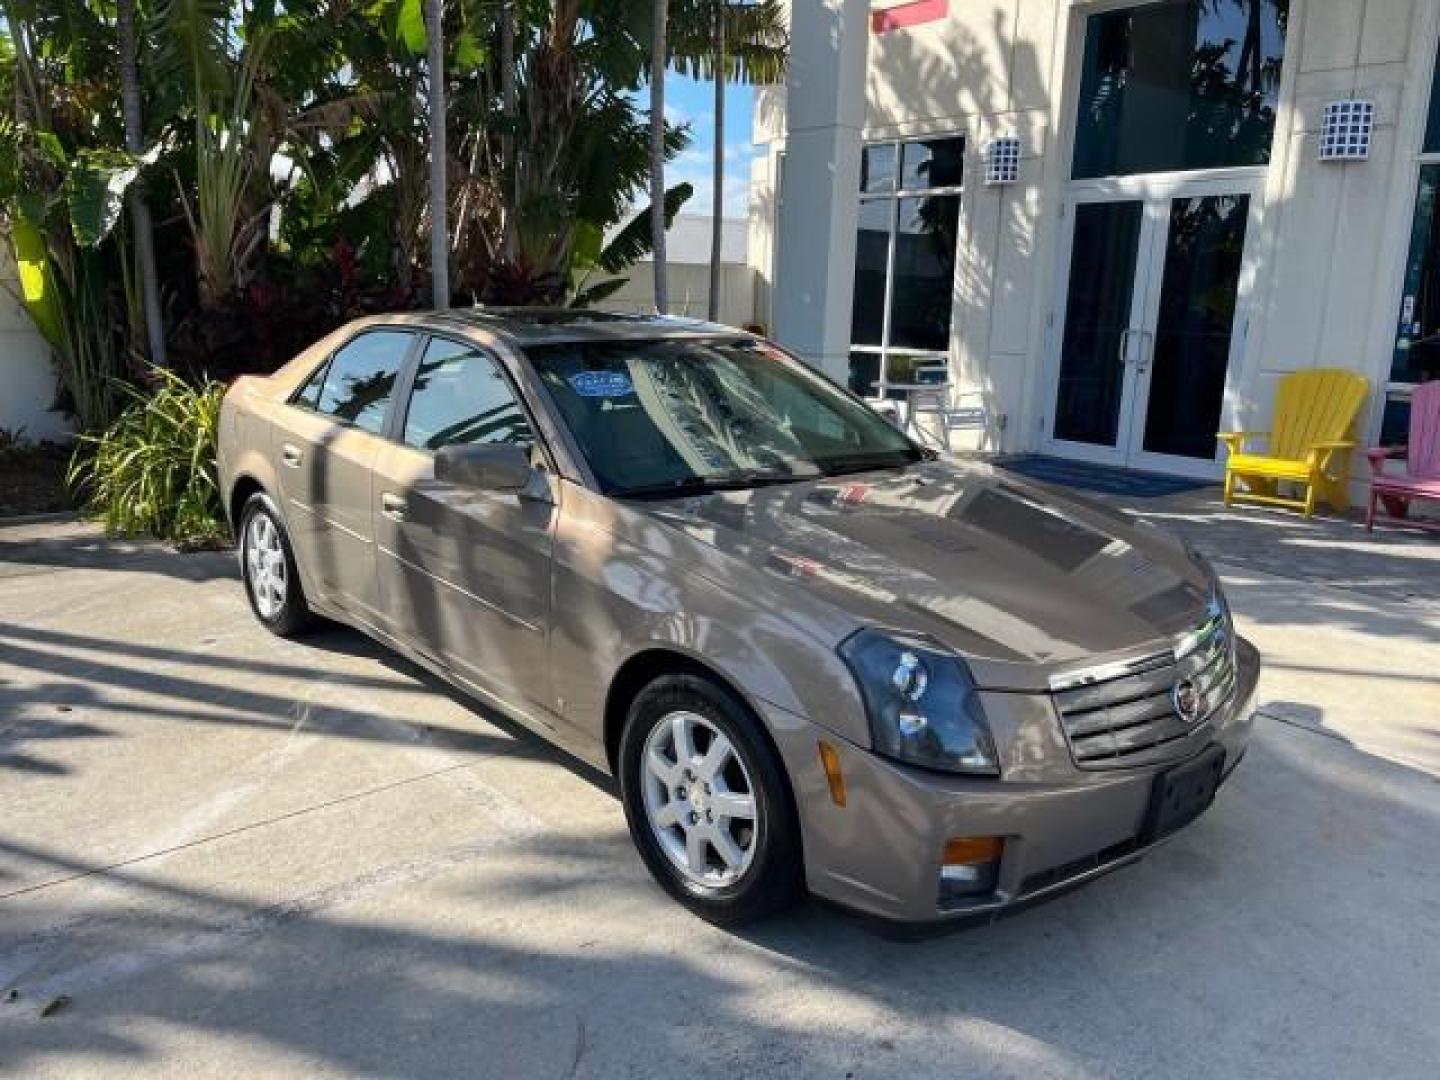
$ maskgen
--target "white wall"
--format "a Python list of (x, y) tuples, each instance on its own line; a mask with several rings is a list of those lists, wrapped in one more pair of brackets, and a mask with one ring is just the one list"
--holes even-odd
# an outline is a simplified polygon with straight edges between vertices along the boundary
[[(1266, 238), (1257, 316), (1246, 360), (1242, 409), (1250, 426), (1265, 426), (1280, 375), (1309, 367), (1336, 366), (1355, 369), (1371, 380), (1372, 396), (1360, 432), (1362, 440), (1377, 436), (1395, 333), (1419, 167), (1416, 160), (1421, 145), (1440, 20), (1438, 0), (1307, 0), (1286, 49), (1293, 93), (1282, 101), (1266, 195)], [(1340, 164), (1318, 162), (1317, 149), (1322, 110), (1327, 102), (1350, 97), (1373, 100), (1377, 112), (1370, 160)]]
[(56, 396), (56, 381), (49, 348), (25, 312), (19, 298), (19, 286), (8, 238), (0, 237), (0, 428), (11, 433), (20, 432), (29, 440), (59, 439), (69, 433), (71, 427), (60, 413), (48, 411)]
[[(719, 323), (739, 327), (757, 321), (755, 313), (755, 274), (752, 268), (743, 264), (722, 264), (719, 315)], [(669, 264), (667, 268), (670, 299), (670, 315), (705, 319), (708, 303), (709, 274), (707, 265)], [(595, 306), (601, 309), (632, 314), (649, 314), (655, 311), (652, 264), (647, 261), (634, 265), (627, 273), (627, 282), (619, 291)]]

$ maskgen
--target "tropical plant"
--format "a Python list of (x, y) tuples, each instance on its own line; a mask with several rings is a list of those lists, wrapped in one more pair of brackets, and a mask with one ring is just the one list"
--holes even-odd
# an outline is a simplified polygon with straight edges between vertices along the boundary
[[(257, 85), (264, 74), (270, 29), (254, 22), (233, 29), (228, 4), (220, 0), (165, 0), (156, 15), (161, 44), (155, 51), (154, 77), (188, 87), (189, 98), (181, 104), (177, 120), (188, 112), (193, 129), (193, 142), (186, 176), (172, 166), (178, 201), (192, 236), (201, 305), (211, 307), (250, 281), (269, 217), (268, 172), (274, 149), (269, 127), (258, 106)], [(256, 188), (261, 189), (257, 208)]]
[[(605, 244), (601, 230), (592, 224), (586, 223), (577, 242), (569, 305), (583, 308), (601, 302), (624, 286), (628, 279), (620, 275), (651, 251), (652, 237), (649, 209), (637, 214)], [(681, 183), (667, 190), (663, 201), (665, 228), (669, 228), (680, 209), (693, 194), (693, 188), (687, 183)], [(589, 284), (596, 275), (604, 275), (594, 284)]]
[(127, 404), (113, 424), (98, 435), (82, 435), (67, 480), (109, 532), (125, 535), (147, 534), (188, 546), (223, 541), (226, 528), (216, 469), (216, 452), (220, 404), (225, 388), (217, 382), (191, 385), (170, 370), (153, 369), (154, 390), (148, 392), (126, 384), (118, 389)]
[(708, 319), (718, 318), (725, 175), (725, 108), (727, 83), (738, 81), (752, 85), (778, 83), (783, 77), (789, 50), (789, 37), (784, 6), (776, 0), (690, 0), (675, 12), (669, 36), (669, 50), (675, 69), (693, 78), (714, 80), (714, 116), (712, 150), (712, 229), (709, 276)]
[[(692, 30), (700, 11), (713, 22), (713, 0), (670, 0), (675, 33), (652, 67), (652, 0), (287, 0), (283, 3), (202, 0), (0, 0), (0, 225), (16, 250), (27, 308), (53, 348), (63, 404), (87, 431), (105, 428), (128, 399), (117, 387), (147, 380), (151, 364), (164, 361), (183, 377), (270, 369), (299, 347), (357, 314), (418, 304), (429, 280), (446, 297), (516, 303), (597, 303), (619, 286), (618, 276), (650, 250), (691, 189), (661, 184), (645, 199), (656, 158), (662, 163), (685, 148), (691, 132), (645, 110), (646, 82), (680, 56), (709, 56), (714, 34)], [(726, 70), (740, 77), (730, 54), (745, 55), (745, 32), (727, 25)]]
[[(116, 246), (105, 243), (118, 221), (124, 194), (144, 163), (118, 148), (119, 125), (107, 116), (92, 118), (78, 108), (112, 76), (104, 50), (95, 47), (92, 38), (104, 28), (83, 8), (63, 18), (29, 4), (8, 0), (0, 5), (8, 36), (0, 57), (5, 60), (15, 108), (13, 116), (0, 119), (0, 224), (9, 234), (19, 272), (21, 299), (55, 354), (59, 387), (57, 403), (91, 426), (109, 422), (117, 405), (111, 382), (129, 368), (125, 267), (118, 262)], [(38, 56), (34, 42), (46, 42)]]

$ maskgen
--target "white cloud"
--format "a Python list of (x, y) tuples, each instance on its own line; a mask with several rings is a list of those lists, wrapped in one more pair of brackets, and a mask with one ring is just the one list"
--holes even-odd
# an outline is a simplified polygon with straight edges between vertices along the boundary
[[(713, 188), (713, 174), (712, 147), (693, 144), (666, 165), (666, 183), (668, 187), (681, 182), (689, 182), (695, 191), (686, 205), (685, 212), (706, 214), (710, 212)], [(746, 218), (748, 214), (750, 162), (754, 155), (751, 147), (744, 143), (730, 143), (725, 149), (724, 217)]]

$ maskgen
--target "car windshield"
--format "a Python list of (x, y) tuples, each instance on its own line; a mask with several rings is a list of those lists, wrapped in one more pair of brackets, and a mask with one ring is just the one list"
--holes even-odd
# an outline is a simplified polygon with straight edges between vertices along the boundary
[(637, 497), (662, 497), (696, 491), (744, 488), (909, 464), (921, 459), (925, 453), (879, 416), (824, 379), (770, 346), (742, 341), (660, 340), (631, 342), (586, 342), (527, 347), (526, 352), (601, 484), (608, 494)]

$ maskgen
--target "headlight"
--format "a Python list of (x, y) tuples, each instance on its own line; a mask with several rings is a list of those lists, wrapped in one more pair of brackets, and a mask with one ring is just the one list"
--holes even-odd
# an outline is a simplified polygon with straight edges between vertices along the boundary
[(971, 774), (999, 775), (997, 757), (973, 681), (964, 661), (929, 640), (901, 633), (864, 629), (845, 640), (838, 651), (855, 676), (866, 708), (876, 751), (917, 766)]
[(1209, 593), (1207, 601), (1211, 617), (1220, 617), (1227, 633), (1233, 635), (1233, 617), (1218, 575), (1208, 557), (1187, 541), (1184, 546), (1190, 560), (1204, 572), (1208, 581)]

